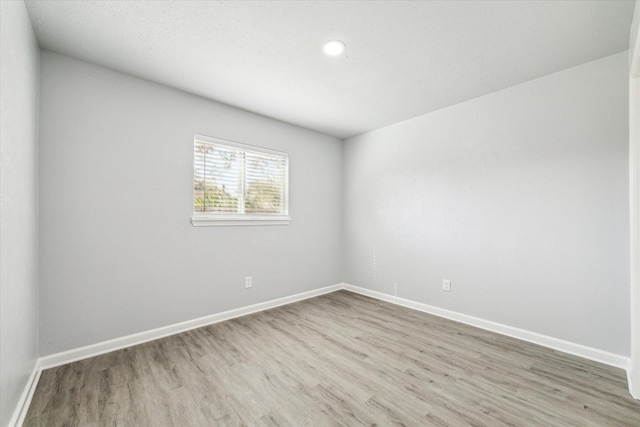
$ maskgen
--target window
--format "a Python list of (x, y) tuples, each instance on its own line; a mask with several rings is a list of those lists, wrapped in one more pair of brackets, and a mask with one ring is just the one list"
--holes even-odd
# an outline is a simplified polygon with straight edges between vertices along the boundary
[(204, 136), (196, 135), (194, 139), (194, 160), (193, 211), (192, 222), (193, 226), (230, 225), (288, 224), (290, 220), (288, 213), (288, 155), (284, 153)]

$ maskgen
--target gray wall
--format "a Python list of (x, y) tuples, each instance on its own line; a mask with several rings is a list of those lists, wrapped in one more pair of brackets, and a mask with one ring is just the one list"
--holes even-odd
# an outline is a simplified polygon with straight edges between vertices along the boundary
[(0, 2), (0, 116), (0, 188), (1, 200), (0, 225), (0, 425), (7, 425), (30, 376), (38, 356), (38, 208), (38, 114), (39, 52), (35, 37), (23, 2)]
[[(397, 282), (397, 296), (622, 355), (629, 356), (629, 297), (628, 98), (627, 53), (615, 55), (346, 140), (344, 151), (344, 211), (346, 282), (393, 295), (393, 282)], [(451, 279), (452, 292), (442, 292), (442, 279)]]
[[(337, 283), (341, 281), (342, 248), (340, 243), (342, 144), (340, 140), (237, 109), (50, 52), (42, 52), (40, 181), (41, 355), (46, 355)], [(290, 226), (192, 227), (189, 222), (192, 210), (193, 137), (196, 133), (289, 152), (290, 160)], [(253, 289), (244, 289), (244, 276), (253, 276)]]

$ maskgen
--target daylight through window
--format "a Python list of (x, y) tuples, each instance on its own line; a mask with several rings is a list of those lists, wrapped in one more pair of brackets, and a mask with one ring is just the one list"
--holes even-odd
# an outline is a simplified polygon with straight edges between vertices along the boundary
[(285, 224), (289, 222), (288, 211), (288, 155), (284, 153), (202, 136), (196, 136), (194, 142), (193, 225), (229, 225), (263, 223)]

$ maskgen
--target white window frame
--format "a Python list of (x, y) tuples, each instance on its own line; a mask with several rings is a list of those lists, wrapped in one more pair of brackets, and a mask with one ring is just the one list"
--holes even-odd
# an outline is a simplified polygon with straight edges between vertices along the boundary
[[(194, 152), (193, 151), (192, 162), (193, 166), (192, 177), (195, 177), (195, 146), (198, 141), (220, 145), (238, 149), (243, 151), (282, 157), (287, 159), (287, 166), (285, 172), (284, 192), (285, 204), (285, 214), (244, 214), (244, 200), (240, 199), (240, 209), (241, 213), (234, 214), (209, 212), (197, 212), (194, 210), (195, 202), (195, 197), (193, 189), (193, 179), (191, 184), (192, 200), (192, 214), (191, 221), (192, 225), (197, 227), (204, 226), (235, 226), (258, 225), (288, 225), (291, 220), (289, 213), (289, 174), (288, 153), (278, 151), (232, 141), (195, 134), (193, 142)], [(245, 171), (243, 164), (241, 174), (244, 175)], [(243, 193), (241, 197), (245, 197)]]

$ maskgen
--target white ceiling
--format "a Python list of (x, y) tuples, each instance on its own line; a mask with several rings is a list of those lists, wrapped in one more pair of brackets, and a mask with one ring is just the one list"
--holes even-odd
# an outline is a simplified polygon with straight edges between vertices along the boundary
[[(166, 2), (144, 1), (26, 1), (28, 10), (41, 47), (331, 135), (344, 138), (392, 124), (557, 71), (626, 50), (635, 1), (411, 1), (338, 1), (270, 1), (252, 2), (176, 1)], [(348, 45), (345, 57), (326, 58), (320, 49), (324, 41), (337, 37)]]

